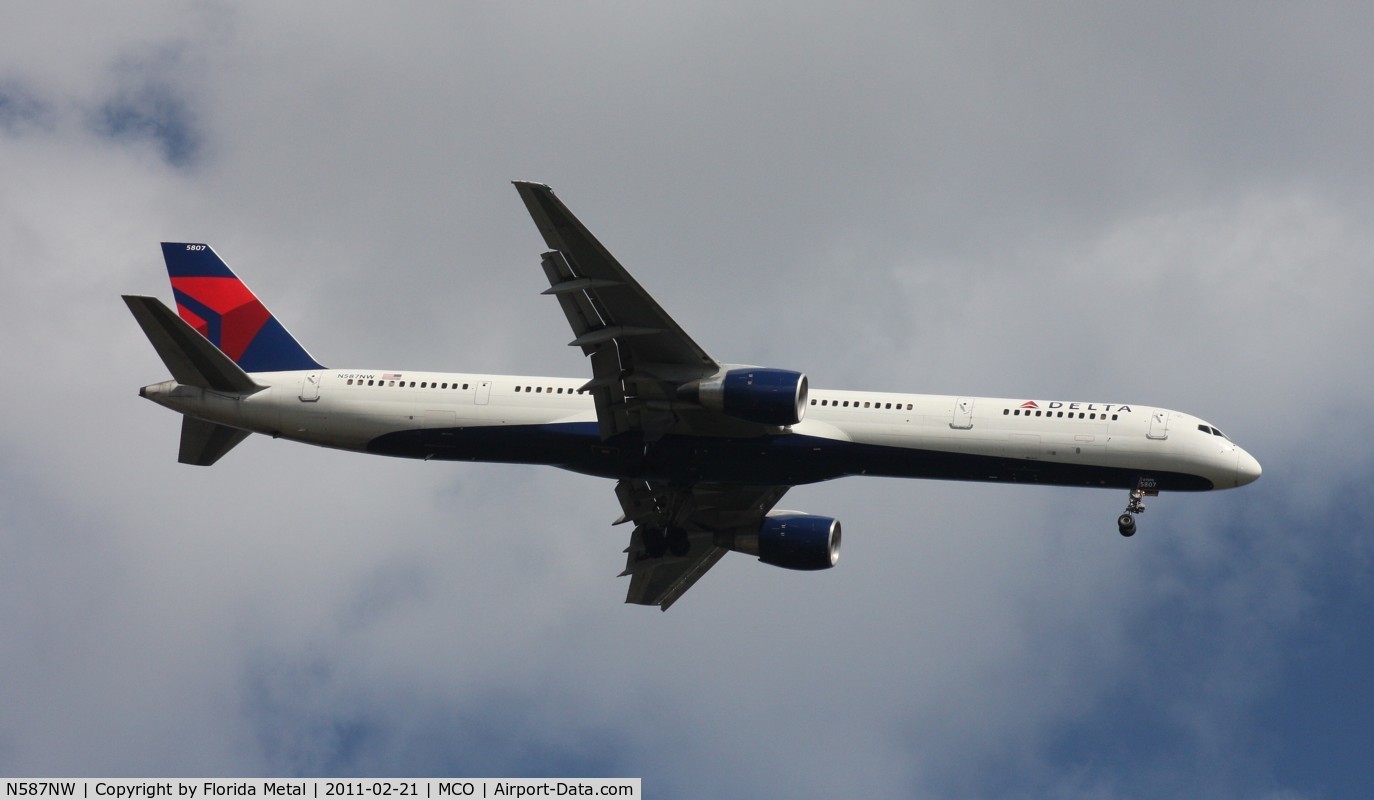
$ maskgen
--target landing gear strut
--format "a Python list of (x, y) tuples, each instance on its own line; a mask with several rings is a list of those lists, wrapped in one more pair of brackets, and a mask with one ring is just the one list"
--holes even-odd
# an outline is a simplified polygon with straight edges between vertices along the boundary
[(1136, 522), (1133, 516), (1145, 512), (1143, 500), (1145, 496), (1157, 496), (1158, 492), (1153, 488), (1155, 484), (1154, 479), (1140, 478), (1137, 487), (1131, 490), (1126, 510), (1118, 517), (1117, 523), (1120, 534), (1124, 537), (1129, 537), (1134, 535), (1136, 531)]

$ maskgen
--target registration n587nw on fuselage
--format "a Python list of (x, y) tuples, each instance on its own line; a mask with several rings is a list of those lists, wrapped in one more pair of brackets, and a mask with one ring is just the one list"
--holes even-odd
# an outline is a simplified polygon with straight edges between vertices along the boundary
[(151, 297), (125, 295), (124, 300), (174, 378), (143, 387), (139, 395), (183, 414), (179, 461), (210, 466), (251, 433), (351, 451), (416, 459), (541, 464), (613, 479), (624, 522), (633, 523), (624, 574), (631, 577), (627, 602), (668, 608), (728, 551), (745, 552), (770, 565), (803, 570), (832, 568), (838, 559), (842, 526), (833, 518), (774, 508), (791, 486), (859, 475), (1110, 488), (1130, 493), (1117, 525), (1122, 536), (1133, 535), (1144, 498), (1162, 491), (1202, 491), (1240, 487), (1260, 477), (1260, 464), (1212, 424), (1184, 413), (1137, 404), (891, 393), (812, 388), (802, 372), (721, 363), (697, 345), (545, 185), (518, 181), (516, 187), (544, 240), (543, 272), (590, 367), (591, 379), (402, 370), (330, 369), (315, 361), (206, 243), (162, 244), (178, 312)]

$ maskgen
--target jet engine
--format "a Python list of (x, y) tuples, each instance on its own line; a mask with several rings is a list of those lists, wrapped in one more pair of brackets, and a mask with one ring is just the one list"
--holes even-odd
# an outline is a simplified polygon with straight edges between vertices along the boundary
[(818, 570), (832, 568), (838, 561), (841, 538), (841, 523), (833, 518), (788, 511), (774, 511), (765, 517), (757, 534), (735, 534), (719, 544), (735, 551), (757, 556), (763, 563), (795, 570)]
[(711, 377), (691, 382), (681, 387), (680, 393), (684, 398), (737, 419), (766, 425), (787, 426), (800, 422), (804, 415), (808, 400), (808, 381), (803, 373), (786, 370), (748, 367), (727, 369)]

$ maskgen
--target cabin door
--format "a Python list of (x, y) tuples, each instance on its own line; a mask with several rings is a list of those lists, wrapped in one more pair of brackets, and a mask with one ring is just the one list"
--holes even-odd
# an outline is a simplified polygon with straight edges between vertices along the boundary
[(950, 427), (954, 429), (971, 429), (973, 425), (972, 420), (972, 413), (974, 402), (974, 398), (959, 398), (956, 403)]
[(1153, 410), (1151, 416), (1149, 430), (1147, 434), (1147, 438), (1160, 440), (1168, 438), (1168, 432), (1169, 412), (1164, 410)]
[(320, 388), (321, 373), (310, 373), (304, 377), (299, 397), (302, 402), (313, 402), (318, 401)]

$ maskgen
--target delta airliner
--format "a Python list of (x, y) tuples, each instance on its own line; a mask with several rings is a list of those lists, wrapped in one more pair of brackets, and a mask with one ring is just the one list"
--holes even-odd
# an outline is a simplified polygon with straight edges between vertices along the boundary
[(812, 388), (801, 371), (720, 363), (697, 345), (544, 184), (517, 182), (516, 187), (547, 246), (541, 266), (575, 336), (570, 343), (589, 357), (591, 379), (409, 371), (325, 368), (311, 356), (206, 243), (162, 244), (178, 312), (149, 296), (123, 298), (173, 377), (140, 389), (139, 395), (183, 414), (179, 461), (210, 466), (251, 433), (357, 452), (419, 459), (540, 464), (613, 479), (624, 522), (632, 523), (625, 573), (631, 578), (626, 602), (668, 608), (729, 550), (747, 553), (770, 565), (802, 570), (826, 569), (837, 564), (842, 526), (832, 518), (774, 508), (791, 486), (859, 475), (1109, 488), (1129, 493), (1118, 531), (1131, 537), (1145, 497), (1164, 491), (1204, 491), (1244, 486), (1261, 476), (1260, 463), (1212, 424), (1184, 413), (1137, 404), (868, 392)]

